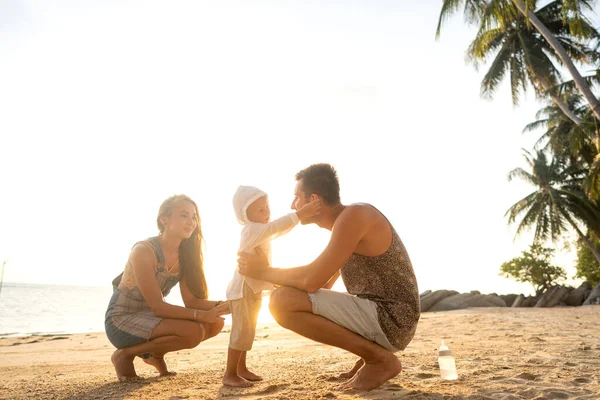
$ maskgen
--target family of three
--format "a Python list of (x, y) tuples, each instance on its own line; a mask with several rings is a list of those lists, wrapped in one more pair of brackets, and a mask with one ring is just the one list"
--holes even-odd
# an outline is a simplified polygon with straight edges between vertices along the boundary
[[(404, 349), (413, 338), (420, 315), (419, 293), (413, 269), (404, 245), (391, 223), (373, 206), (365, 203), (341, 204), (338, 176), (330, 164), (314, 164), (297, 173), (292, 213), (271, 221), (267, 193), (250, 186), (240, 186), (232, 199), (237, 219), (243, 225), (238, 264), (227, 290), (227, 301), (208, 301), (208, 290), (203, 267), (202, 234), (197, 206), (188, 196), (172, 196), (161, 205), (157, 219), (160, 235), (135, 244), (122, 274), (113, 281), (114, 291), (106, 313), (105, 325), (108, 338), (117, 349), (111, 357), (118, 379), (124, 381), (136, 378), (134, 363), (135, 356), (155, 367), (160, 375), (171, 375), (164, 360), (165, 353), (195, 347), (201, 342), (218, 334), (223, 328), (223, 315), (233, 314), (227, 363), (223, 383), (229, 386), (246, 387), (263, 378), (249, 370), (246, 364), (246, 352), (252, 349), (262, 290), (272, 290), (269, 307), (274, 319), (283, 327), (315, 341), (344, 349), (360, 357), (351, 370), (339, 375), (345, 381), (340, 388), (369, 391), (401, 373), (401, 364), (395, 353)], [(299, 223), (313, 223), (332, 232), (330, 241), (320, 255), (308, 265), (291, 268), (271, 267), (270, 240), (289, 231)], [(163, 300), (178, 282), (185, 307), (168, 304)], [(344, 293), (330, 290), (340, 274), (348, 292)]]

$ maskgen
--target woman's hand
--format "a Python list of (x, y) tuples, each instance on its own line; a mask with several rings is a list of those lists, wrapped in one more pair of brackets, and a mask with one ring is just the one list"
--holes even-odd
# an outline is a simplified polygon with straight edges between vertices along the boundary
[(201, 322), (212, 323), (216, 322), (219, 319), (223, 320), (222, 316), (225, 315), (230, 314), (229, 305), (227, 302), (225, 302), (207, 311), (203, 311), (197, 310), (197, 316), (196, 320)]
[(242, 252), (238, 253), (238, 269), (241, 274), (248, 277), (258, 279), (263, 279), (264, 274), (270, 267), (268, 257), (258, 246), (256, 249), (256, 255), (248, 254), (250, 253)]

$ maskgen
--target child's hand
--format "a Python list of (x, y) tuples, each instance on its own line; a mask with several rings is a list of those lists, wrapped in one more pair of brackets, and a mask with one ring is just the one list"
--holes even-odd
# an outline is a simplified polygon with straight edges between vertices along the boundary
[(297, 215), (300, 220), (303, 220), (320, 214), (321, 203), (320, 199), (317, 198), (317, 199), (310, 202), (304, 205), (301, 209), (297, 211)]

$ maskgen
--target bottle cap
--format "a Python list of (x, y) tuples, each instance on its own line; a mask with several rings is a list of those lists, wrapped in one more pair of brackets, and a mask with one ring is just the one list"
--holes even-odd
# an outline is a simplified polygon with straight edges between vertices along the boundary
[(441, 340), (441, 344), (439, 350), (439, 355), (440, 357), (445, 356), (452, 356), (452, 353), (450, 349), (445, 345), (444, 340)]

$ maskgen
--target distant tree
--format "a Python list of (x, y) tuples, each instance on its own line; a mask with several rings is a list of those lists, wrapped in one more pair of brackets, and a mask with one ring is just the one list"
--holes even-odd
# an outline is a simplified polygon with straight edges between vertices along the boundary
[(532, 284), (538, 296), (558, 281), (566, 278), (566, 274), (563, 268), (551, 265), (551, 259), (555, 249), (542, 247), (541, 245), (535, 243), (530, 246), (529, 251), (523, 251), (521, 257), (517, 257), (502, 264), (500, 270), (500, 275), (508, 278), (512, 278), (519, 282), (524, 282)]
[[(595, 258), (589, 247), (584, 243), (578, 240), (577, 245), (577, 254), (576, 273), (575, 278), (584, 279), (594, 286), (600, 283), (600, 263)], [(600, 252), (600, 240), (591, 237), (591, 241), (596, 249)]]

